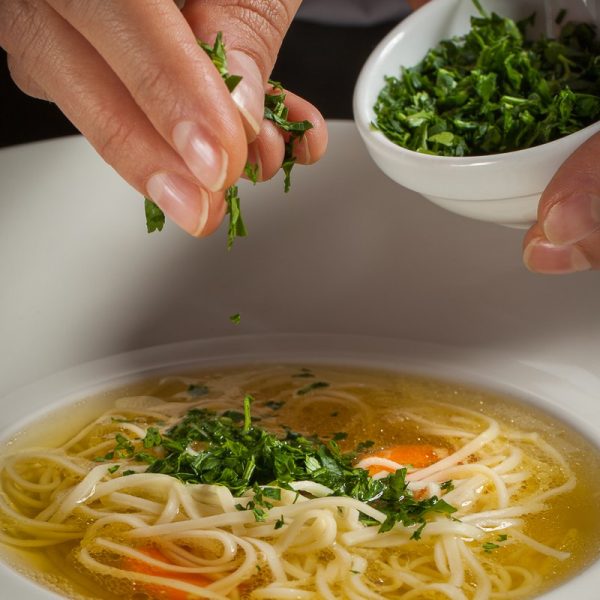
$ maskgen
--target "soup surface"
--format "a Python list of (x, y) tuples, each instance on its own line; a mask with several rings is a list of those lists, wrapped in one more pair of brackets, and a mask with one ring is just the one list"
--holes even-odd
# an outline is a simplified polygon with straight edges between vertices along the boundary
[(310, 598), (464, 600), (531, 598), (569, 578), (596, 559), (600, 550), (600, 458), (592, 445), (562, 423), (522, 402), (453, 383), (378, 371), (339, 367), (283, 365), (250, 367), (161, 376), (85, 400), (30, 427), (5, 445), (0, 463), (0, 546), (4, 560), (41, 584), (68, 597), (130, 600), (210, 598)]

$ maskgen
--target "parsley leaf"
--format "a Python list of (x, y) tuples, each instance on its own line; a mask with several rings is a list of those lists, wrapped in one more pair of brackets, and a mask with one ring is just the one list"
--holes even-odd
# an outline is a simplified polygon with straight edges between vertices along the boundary
[(501, 547), (497, 544), (491, 542), (487, 542), (482, 545), (482, 546), (484, 550), (486, 553), (490, 553), (494, 550), (495, 550)]
[(247, 233), (240, 209), (240, 199), (238, 193), (238, 185), (233, 185), (226, 190), (225, 199), (227, 205), (226, 214), (229, 215), (229, 221), (227, 241), (227, 248), (231, 249), (235, 239), (238, 237), (245, 237)]
[(218, 32), (213, 46), (198, 40), (199, 45), (208, 55), (220, 74), (230, 92), (232, 92), (241, 80), (241, 76), (230, 74), (228, 70), (225, 47), (222, 40), (222, 32)]
[(146, 436), (143, 440), (143, 444), (144, 448), (150, 448), (162, 445), (162, 437), (159, 432), (159, 430), (155, 427), (149, 427), (146, 432)]
[[(418, 540), (430, 514), (450, 515), (456, 510), (443, 500), (434, 496), (424, 500), (415, 499), (406, 482), (406, 469), (401, 469), (381, 479), (373, 479), (366, 470), (352, 466), (357, 452), (342, 452), (335, 439), (321, 440), (315, 436), (309, 438), (288, 429), (283, 437), (256, 426), (251, 415), (252, 396), (246, 395), (243, 401), (243, 413), (228, 411), (219, 413), (203, 408), (193, 408), (174, 426), (162, 433), (150, 426), (140, 446), (160, 444), (165, 453), (160, 456), (141, 451), (135, 452), (134, 444), (122, 435), (117, 433), (114, 455), (122, 451), (128, 457), (148, 464), (147, 472), (164, 473), (189, 483), (201, 483), (226, 486), (236, 497), (251, 491), (253, 496), (244, 504), (238, 503), (237, 510), (252, 510), (256, 521), (262, 521), (281, 496), (281, 489), (289, 489), (292, 481), (309, 480), (331, 488), (333, 496), (346, 496), (365, 502), (383, 512), (387, 518), (379, 526), (379, 532), (388, 531), (398, 524), (416, 527), (411, 537)], [(364, 524), (377, 524), (365, 515), (360, 516)], [(373, 442), (364, 442), (360, 447), (366, 447)], [(194, 445), (194, 453), (186, 450)]]
[[(264, 118), (272, 121), (286, 136), (283, 159), (281, 168), (284, 173), (284, 191), (288, 193), (291, 183), (291, 171), (296, 161), (294, 153), (294, 145), (313, 125), (307, 120), (296, 122), (288, 119), (288, 109), (285, 105), (286, 95), (280, 83), (269, 80), (273, 92), (265, 94)], [(222, 32), (218, 32), (213, 45), (198, 40), (198, 44), (208, 55), (217, 69), (230, 92), (234, 90), (241, 80), (241, 76), (231, 74), (228, 70), (226, 51), (222, 37)], [(248, 235), (241, 215), (240, 202), (237, 184), (228, 188), (225, 193), (225, 200), (227, 207), (226, 213), (229, 217), (229, 222), (227, 238), (227, 246), (230, 250), (235, 239)], [(165, 216), (162, 210), (150, 199), (146, 197), (145, 202), (146, 221), (148, 234), (156, 230), (161, 231), (165, 222)], [(258, 180), (258, 165), (247, 163), (243, 171), (250, 181), (256, 184)]]
[(209, 394), (210, 390), (208, 386), (204, 384), (190, 384), (187, 389), (187, 393), (194, 397), (200, 397)]
[(319, 389), (329, 387), (329, 383), (321, 381), (316, 381), (300, 389), (295, 392), (299, 395), (304, 395), (316, 389)]
[[(563, 25), (558, 39), (528, 40), (527, 29), (533, 24), (534, 15), (519, 22), (484, 11), (478, 0), (472, 0), (480, 15), (471, 17), (471, 29), (466, 35), (444, 40), (428, 52), (421, 62), (414, 67), (401, 69), (400, 77), (388, 76), (374, 106), (376, 118), (373, 126), (394, 143), (417, 152), (447, 156), (472, 156), (514, 151), (549, 142), (579, 130), (600, 119), (600, 44), (595, 35), (595, 26), (588, 23), (567, 23)], [(559, 13), (557, 23), (562, 21), (565, 13)]]
[(151, 233), (156, 230), (161, 232), (165, 223), (165, 216), (162, 210), (149, 198), (145, 196), (144, 204), (146, 220), (147, 232)]

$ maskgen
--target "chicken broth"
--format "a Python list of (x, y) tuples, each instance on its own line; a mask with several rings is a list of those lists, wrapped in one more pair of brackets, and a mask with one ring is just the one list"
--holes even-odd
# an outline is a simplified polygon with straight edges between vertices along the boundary
[(31, 426), (5, 446), (0, 465), (0, 541), (6, 563), (27, 566), (26, 575), (67, 597), (130, 600), (208, 598), (406, 598), (439, 599), (532, 598), (570, 578), (597, 558), (600, 548), (600, 519), (596, 509), (600, 494), (600, 461), (596, 447), (563, 423), (525, 403), (495, 393), (453, 383), (374, 370), (325, 366), (267, 365), (156, 377), (91, 398)]

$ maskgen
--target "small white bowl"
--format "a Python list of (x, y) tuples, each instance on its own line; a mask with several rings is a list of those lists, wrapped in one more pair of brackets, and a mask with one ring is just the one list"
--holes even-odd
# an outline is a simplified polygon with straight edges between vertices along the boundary
[[(529, 149), (493, 155), (466, 157), (445, 157), (422, 154), (399, 147), (370, 125), (375, 119), (373, 107), (387, 75), (399, 76), (401, 66), (414, 66), (441, 40), (464, 34), (470, 29), (470, 16), (478, 14), (471, 0), (433, 0), (399, 24), (380, 42), (363, 67), (354, 90), (354, 118), (360, 134), (372, 158), (385, 174), (398, 183), (423, 195), (436, 204), (452, 212), (479, 220), (517, 227), (529, 227), (536, 219), (538, 201), (542, 192), (559, 167), (570, 154), (588, 138), (600, 130), (600, 121), (564, 138)], [(532, 35), (544, 32), (544, 0), (482, 0), (483, 9), (516, 19), (527, 17), (533, 12), (539, 14)], [(568, 18), (574, 20), (590, 20), (581, 2), (579, 6), (569, 6)]]

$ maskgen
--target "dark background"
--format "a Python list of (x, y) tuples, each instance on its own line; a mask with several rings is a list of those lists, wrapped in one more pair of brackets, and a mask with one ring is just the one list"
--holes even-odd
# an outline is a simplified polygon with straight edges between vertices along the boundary
[[(381, 39), (397, 22), (387, 23), (370, 27), (339, 27), (294, 21), (284, 41), (272, 78), (316, 105), (327, 119), (352, 119), (352, 91), (360, 69), (370, 53)], [(9, 77), (5, 52), (0, 51), (0, 147), (79, 133), (54, 104), (28, 97), (19, 90)]]

